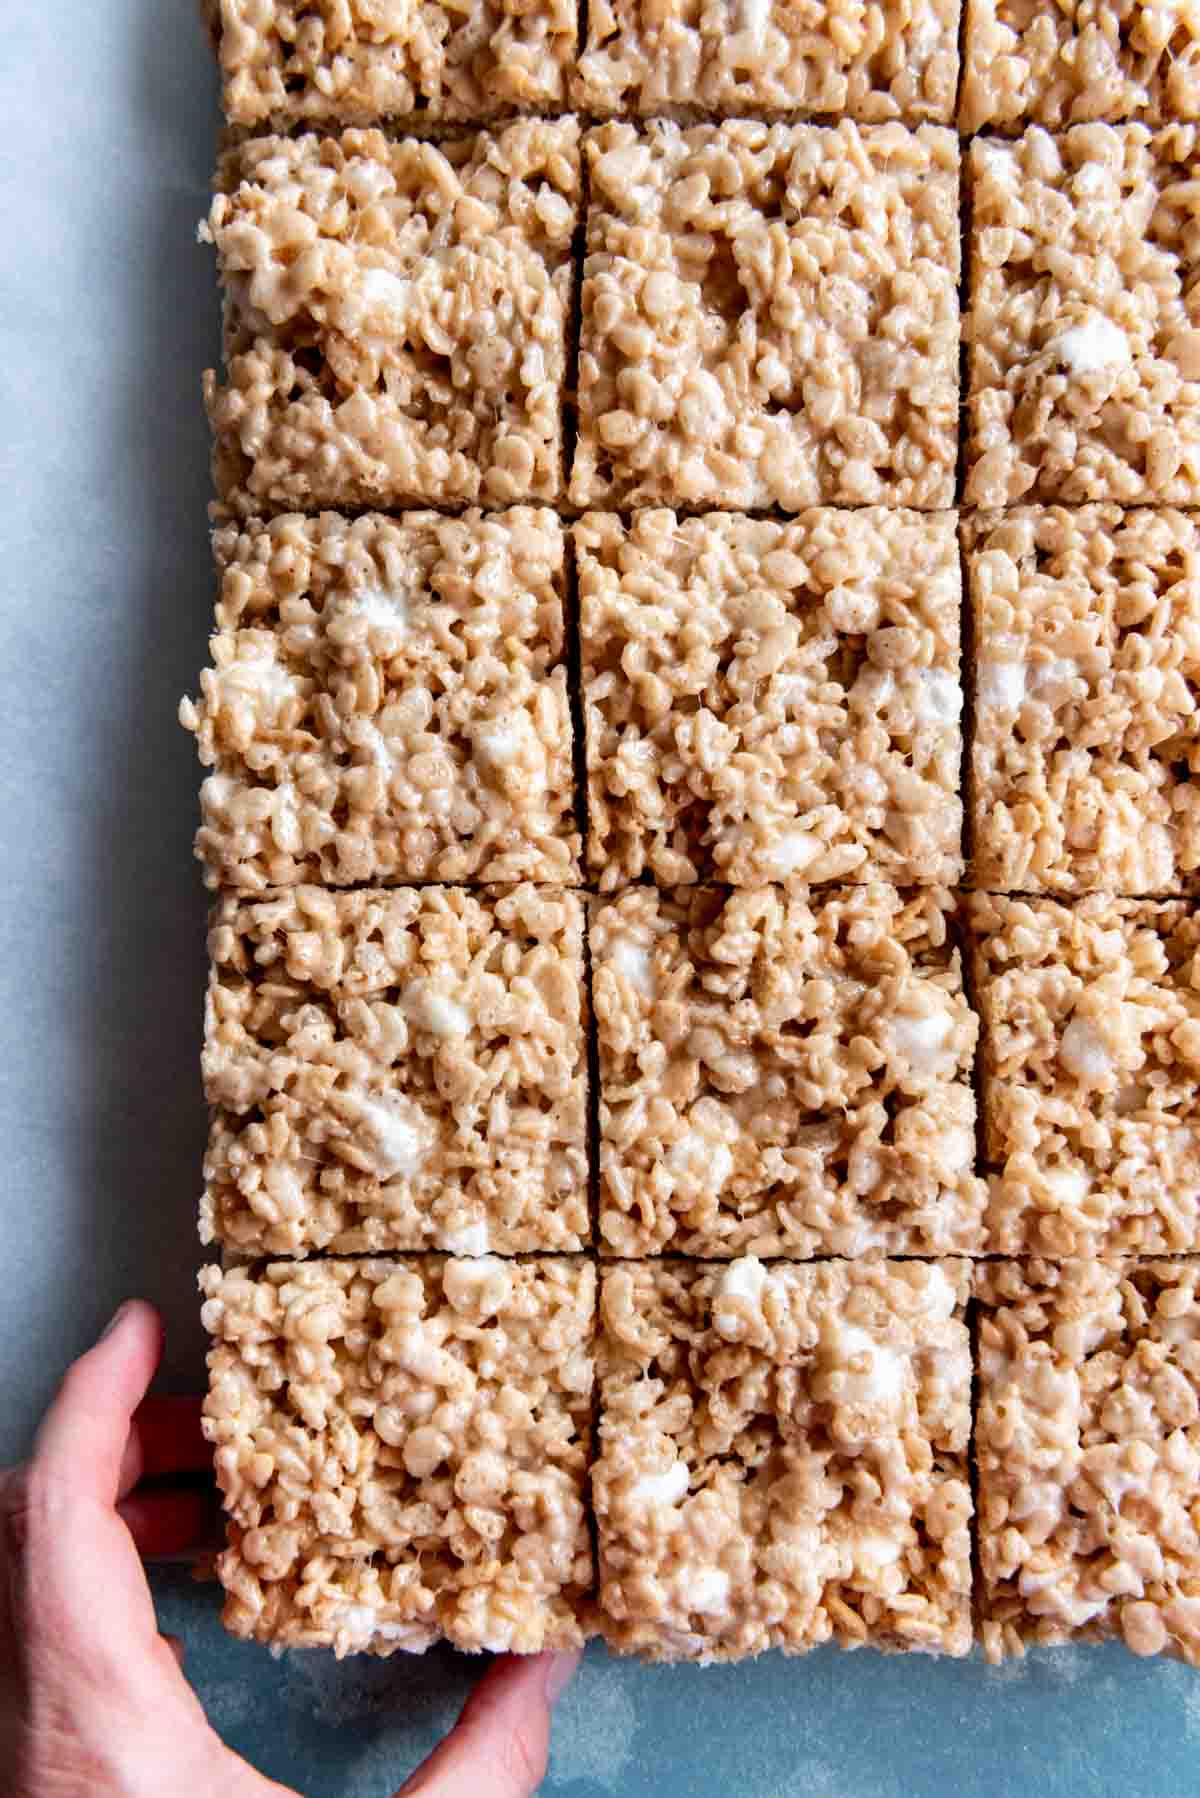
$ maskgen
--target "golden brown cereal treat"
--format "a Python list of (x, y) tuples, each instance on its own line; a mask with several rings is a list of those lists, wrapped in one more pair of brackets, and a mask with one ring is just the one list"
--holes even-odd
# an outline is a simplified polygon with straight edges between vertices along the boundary
[(443, 1637), (465, 1651), (562, 1649), (582, 1641), (579, 1608), (592, 1582), (593, 1561), (584, 1506), (593, 1377), (594, 1269), (583, 1261), (422, 1260), (276, 1263), (260, 1274), (209, 1267), (201, 1274), (204, 1324), (214, 1338), (204, 1422), (228, 1516), (228, 1545), (217, 1564), (227, 1595), (223, 1621), (232, 1633), (283, 1647), (333, 1647), (337, 1653), (419, 1651)]
[(588, 1236), (581, 904), (570, 892), (525, 886), (484, 895), (444, 888), (344, 893), (299, 886), (257, 903), (224, 899), (212, 917), (204, 1073), (212, 1114), (201, 1235), (256, 1255), (436, 1249), (462, 1254), (580, 1248)]
[(224, 107), (231, 124), (259, 128), (267, 121), (366, 124), (379, 119), (466, 120), (487, 118), (503, 111), (561, 105), (565, 95), (565, 72), (576, 54), (577, 26), (575, 0), (475, 0), (466, 6), (444, 0), (296, 0), (204, 0), (222, 70)]
[(215, 771), (201, 787), (203, 822), (196, 844), (209, 882), (252, 892), (314, 880), (330, 885), (417, 880), (574, 882), (578, 880), (570, 719), (563, 650), (563, 537), (550, 512), (519, 508), (499, 515), (305, 518), (293, 515), (218, 531), (215, 546), (222, 579), (212, 666), (201, 675), (202, 697), (181, 707), (181, 719), (197, 736), (201, 761)]
[(820, 0), (802, 7), (780, 0), (611, 0), (591, 0), (587, 46), (572, 91), (577, 103), (589, 110), (659, 112), (673, 105), (699, 106), (721, 112), (791, 111), (815, 115), (845, 115), (861, 121), (949, 121), (953, 113), (958, 69), (959, 0), (887, 0), (865, 7), (842, 0)]
[(1089, 896), (1072, 905), (975, 895), (969, 903), (975, 942), (975, 988), (983, 1021), (982, 1086), (985, 1155), (992, 1168), (987, 1244), (994, 1253), (1062, 1257), (1143, 1252), (1180, 1252), (1200, 1245), (1200, 914), (1180, 902), (1161, 904)]
[(985, 1188), (975, 1176), (975, 1104), (971, 1078), (978, 1023), (963, 993), (959, 953), (946, 939), (947, 891), (903, 897), (890, 887), (866, 886), (811, 898), (768, 888), (732, 893), (697, 887), (666, 896), (641, 886), (594, 908), (590, 932), (601, 1074), (600, 1227), (605, 1248), (628, 1257), (668, 1250), (706, 1256), (981, 1252)]
[(1194, 518), (1175, 511), (1092, 506), (1076, 509), (1027, 508), (963, 519), (975, 626), (974, 879), (982, 888), (1164, 895), (1200, 886), (1200, 762), (1200, 538)]
[(670, 1262), (620, 1264), (603, 1274), (599, 1349), (600, 1435), (591, 1487), (599, 1530), (601, 1629), (610, 1647), (656, 1660), (737, 1660), (772, 1647), (800, 1653), (832, 1638), (844, 1646), (966, 1655), (971, 1646), (970, 1496), (966, 1459), (970, 1422), (971, 1357), (962, 1311), (969, 1287), (968, 1265), (962, 1261), (765, 1264), (752, 1257), (718, 1268)]
[(958, 142), (941, 128), (789, 126), (741, 121), (686, 130), (671, 122), (606, 125), (586, 137), (591, 183), (579, 377), (580, 427), (570, 492), (577, 504), (666, 502), (797, 509), (822, 501), (944, 507), (953, 502), (958, 420)]
[(202, 234), (216, 245), (226, 296), (225, 381), (209, 373), (205, 390), (216, 442), (214, 472), (221, 498), (235, 511), (481, 500), (496, 503), (555, 496), (560, 488), (561, 408), (579, 167), (577, 124), (571, 119), (528, 122), (442, 144), (389, 139), (379, 131), (251, 140), (224, 158), (219, 193)]
[(960, 570), (953, 518), (878, 509), (838, 512), (821, 508), (786, 524), (719, 514), (697, 519), (657, 510), (636, 515), (628, 526), (609, 514), (587, 515), (576, 528), (590, 803), (588, 857), (602, 891), (648, 874), (667, 887), (710, 877), (737, 885), (875, 878), (929, 885), (952, 882), (961, 872), (959, 621)]
[(1153, 124), (1196, 117), (1200, 109), (1200, 7), (1195, 0), (1056, 0), (1050, 5), (1034, 0), (966, 0), (965, 62), (960, 107), (960, 126), (970, 132), (991, 124), (1010, 126), (1032, 121), (1055, 128), (1096, 120), (1117, 121), (1134, 118)]
[(1014, 143), (977, 139), (971, 146), (971, 314), (964, 327), (970, 349), (968, 504), (999, 508), (1020, 499), (1193, 504), (1200, 475), (1200, 333), (1185, 295), (1195, 284), (1200, 212), (1196, 127), (1175, 125), (1153, 133), (1143, 125), (1077, 125), (1057, 139), (1036, 126)]
[(1136, 1655), (1169, 1654), (1200, 1665), (1200, 1265), (1193, 1259), (1170, 1261), (995, 1262), (976, 1267), (981, 1387), (975, 1428), (985, 1653), (992, 1662), (1023, 1653), (1025, 1645), (1120, 1637)]

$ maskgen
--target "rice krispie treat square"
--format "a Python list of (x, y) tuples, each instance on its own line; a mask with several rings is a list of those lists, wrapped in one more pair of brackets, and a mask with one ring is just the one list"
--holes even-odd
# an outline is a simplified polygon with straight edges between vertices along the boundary
[(1168, 1654), (1200, 1664), (1200, 1266), (1191, 1259), (1167, 1261), (994, 1262), (976, 1267), (980, 1387), (975, 1426), (984, 1649), (992, 1662), (1023, 1652), (1026, 1645), (1120, 1637), (1136, 1655)]
[(569, 494), (580, 505), (664, 502), (794, 510), (822, 501), (943, 507), (953, 503), (958, 423), (958, 139), (939, 127), (770, 125), (746, 121), (686, 129), (663, 120), (642, 127), (616, 122), (588, 133), (586, 149), (591, 181), (579, 375), (579, 434)]
[(974, 936), (975, 989), (982, 1018), (982, 1090), (985, 1156), (992, 1169), (987, 1247), (1001, 1254), (1062, 1257), (1132, 1253), (1176, 1253), (1200, 1247), (1200, 915), (1181, 902), (1158, 904), (1090, 895), (1071, 905), (975, 894), (968, 904)]
[(209, 883), (253, 892), (312, 880), (333, 886), (410, 881), (578, 881), (579, 838), (574, 824), (572, 738), (564, 652), (562, 528), (548, 511), (517, 508), (499, 515), (410, 514), (400, 519), (284, 516), (218, 531), (213, 542), (222, 579), (211, 667), (201, 674), (201, 699), (182, 703), (181, 720), (196, 734), (201, 762), (215, 771), (201, 786), (202, 820), (196, 847)]
[(591, 1476), (600, 1561), (601, 1630), (610, 1647), (654, 1660), (737, 1660), (772, 1647), (800, 1653), (832, 1638), (844, 1646), (966, 1655), (971, 1647), (970, 1491), (966, 1455), (970, 1427), (971, 1359), (963, 1313), (969, 1282), (966, 1262), (881, 1262), (767, 1266), (751, 1256), (722, 1268), (683, 1263), (624, 1263), (603, 1273), (598, 1371), (600, 1395), (599, 1454)]
[(673, 106), (701, 106), (711, 111), (751, 114), (774, 111), (849, 117), (863, 121), (948, 122), (953, 114), (958, 73), (959, 0), (883, 0), (866, 8), (825, 0), (799, 6), (787, 0), (591, 0), (587, 46), (571, 89), (577, 104), (590, 111), (656, 113)]
[(1195, 0), (1056, 0), (1049, 6), (1033, 0), (966, 0), (965, 58), (959, 116), (960, 128), (971, 133), (989, 125), (1009, 126), (1032, 122), (1059, 129), (1079, 122), (1137, 119), (1154, 124), (1196, 117), (1200, 111), (1200, 9)]
[(441, 1249), (461, 1254), (578, 1249), (588, 1237), (582, 907), (568, 891), (524, 886), (482, 895), (438, 887), (345, 893), (300, 886), (254, 903), (226, 897), (213, 912), (203, 1071), (212, 1116), (201, 1234), (250, 1255)]
[(975, 1103), (971, 1080), (978, 1021), (964, 997), (960, 956), (945, 934), (951, 896), (943, 890), (904, 897), (888, 886), (859, 887), (819, 899), (765, 887), (748, 893), (689, 887), (668, 896), (643, 885), (593, 909), (590, 932), (601, 1088), (600, 1231), (606, 1249), (630, 1257), (666, 1250), (705, 1256), (756, 1254), (793, 1256), (981, 1252), (985, 1189), (975, 1175)]
[(818, 509), (787, 523), (718, 514), (689, 519), (661, 509), (637, 514), (628, 525), (610, 514), (589, 514), (575, 528), (581, 617), (582, 674), (589, 780), (589, 866), (603, 892), (648, 874), (665, 887), (709, 877), (737, 885), (875, 878), (929, 885), (953, 882), (961, 872), (960, 565), (953, 518), (900, 511)]
[(1200, 475), (1200, 335), (1194, 299), (1200, 238), (1200, 189), (1196, 126), (1078, 125), (1057, 138), (1035, 126), (1014, 143), (977, 139), (971, 144), (970, 316), (964, 325), (970, 364), (967, 504), (997, 508), (1023, 499), (1193, 504)]
[(481, 500), (495, 504), (559, 494), (562, 394), (579, 180), (578, 128), (565, 120), (534, 120), (438, 144), (354, 129), (336, 137), (256, 138), (227, 153), (204, 237), (216, 246), (225, 293), (225, 378), (206, 376), (206, 396), (215, 439), (214, 474), (222, 500), (235, 512)]
[(483, 119), (505, 111), (561, 106), (578, 41), (575, 0), (473, 0), (466, 5), (437, 0), (289, 0), (203, 0), (221, 67), (225, 116), (236, 126), (260, 129), (267, 121), (359, 125), (386, 118), (418, 121)]
[(1024, 508), (963, 519), (968, 578), (974, 615), (976, 686), (973, 741), (974, 880), (984, 889), (1167, 895), (1200, 886), (1200, 538), (1194, 518), (1177, 511), (1091, 506), (1076, 509)]
[(203, 1323), (213, 1337), (204, 1423), (228, 1517), (227, 1547), (217, 1564), (226, 1595), (224, 1622), (231, 1633), (282, 1647), (333, 1647), (337, 1653), (421, 1651), (443, 1637), (461, 1649), (532, 1652), (580, 1643), (579, 1606), (592, 1585), (593, 1561), (584, 1503), (594, 1371), (595, 1270), (582, 1260), (512, 1262), (423, 1259), (275, 1263), (256, 1276), (246, 1269), (202, 1271)]

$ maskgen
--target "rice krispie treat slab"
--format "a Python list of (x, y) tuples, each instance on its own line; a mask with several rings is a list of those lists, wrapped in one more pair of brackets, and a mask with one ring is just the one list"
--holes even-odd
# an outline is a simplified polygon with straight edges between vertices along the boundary
[(811, 115), (841, 115), (864, 121), (948, 122), (953, 114), (958, 73), (959, 0), (886, 0), (866, 8), (825, 0), (803, 6), (777, 0), (591, 0), (587, 46), (571, 89), (576, 102), (588, 111), (657, 113), (674, 106), (697, 106), (723, 113), (795, 112)]
[(958, 421), (958, 141), (939, 127), (772, 125), (740, 121), (684, 130), (673, 122), (608, 124), (588, 134), (585, 145), (591, 181), (579, 375), (579, 435), (569, 494), (578, 504), (666, 502), (796, 510), (819, 501), (943, 507), (953, 503)]
[(565, 120), (533, 120), (439, 145), (354, 129), (338, 137), (257, 138), (228, 153), (221, 165), (218, 194), (202, 234), (216, 246), (225, 293), (225, 378), (206, 376), (206, 397), (215, 438), (214, 475), (222, 500), (235, 512), (478, 500), (499, 503), (557, 496), (561, 483), (561, 409), (579, 172), (577, 125)]
[(966, 0), (965, 58), (958, 122), (966, 132), (1033, 122), (1055, 128), (1096, 120), (1117, 121), (1135, 118), (1151, 125), (1200, 115), (1200, 7), (1195, 0), (1055, 0), (1053, 5), (1038, 5), (1035, 0)]
[(423, 1260), (277, 1263), (262, 1272), (203, 1270), (203, 1323), (213, 1337), (204, 1423), (228, 1517), (228, 1544), (217, 1565), (227, 1595), (223, 1621), (231, 1633), (283, 1647), (333, 1647), (337, 1653), (421, 1651), (443, 1637), (462, 1649), (531, 1652), (580, 1643), (579, 1608), (592, 1583), (593, 1560), (584, 1505), (593, 1378), (594, 1269), (584, 1261)]
[(794, 1256), (982, 1252), (985, 1188), (975, 1176), (975, 1104), (971, 1081), (977, 1022), (963, 993), (960, 956), (945, 934), (949, 892), (905, 896), (875, 885), (812, 899), (770, 888), (738, 893), (687, 887), (670, 896), (642, 886), (593, 909), (590, 932), (601, 1085), (600, 1230), (605, 1248), (628, 1257), (668, 1250), (710, 1257), (745, 1253)]
[(603, 1274), (598, 1369), (600, 1396), (599, 1456), (591, 1474), (600, 1560), (601, 1630), (611, 1648), (657, 1660), (736, 1660), (772, 1647), (800, 1653), (832, 1638), (844, 1646), (966, 1655), (971, 1647), (970, 1494), (966, 1458), (970, 1424), (971, 1360), (962, 1312), (969, 1285), (966, 1262), (766, 1265), (751, 1257), (720, 1268), (674, 1263), (624, 1263)]
[(485, 119), (500, 112), (560, 106), (565, 97), (565, 76), (576, 52), (577, 20), (574, 0), (477, 0), (465, 6), (441, 0), (305, 0), (203, 0), (221, 67), (225, 116), (236, 126), (260, 129), (267, 121), (360, 125), (387, 118), (417, 121)]
[(982, 1090), (985, 1156), (992, 1168), (987, 1244), (994, 1253), (1059, 1257), (1186, 1251), (1200, 1246), (1200, 915), (1181, 902), (1157, 904), (1089, 895), (1069, 907), (1050, 901), (974, 895), (969, 913), (975, 938), (975, 990), (982, 1018)]
[(993, 1662), (1024, 1651), (1025, 1645), (1119, 1637), (1137, 1655), (1169, 1654), (1200, 1664), (1200, 1267), (1193, 1259), (1168, 1261), (996, 1262), (977, 1266), (980, 1392), (975, 1428), (985, 1653)]
[(1193, 504), (1200, 478), (1200, 331), (1194, 302), (1200, 211), (1196, 126), (1078, 125), (1057, 138), (1035, 126), (1014, 143), (977, 139), (971, 144), (970, 317), (964, 324), (970, 364), (967, 504), (995, 508), (1023, 499)]
[(720, 514), (689, 519), (661, 509), (637, 514), (628, 526), (612, 515), (589, 514), (575, 527), (581, 616), (582, 674), (589, 777), (589, 866), (603, 892), (648, 874), (665, 887), (709, 877), (739, 885), (873, 878), (932, 885), (955, 880), (961, 871), (959, 618), (960, 566), (953, 518), (871, 508), (857, 511), (812, 510), (788, 524)]
[(974, 880), (983, 889), (1166, 895), (1200, 887), (1200, 571), (1200, 538), (1194, 517), (1175, 511), (1089, 506), (1077, 509), (1024, 508), (963, 519), (968, 578), (975, 625), (976, 686), (973, 742)]
[(253, 892), (315, 879), (332, 887), (372, 881), (576, 881), (579, 838), (574, 826), (572, 740), (563, 646), (563, 542), (561, 525), (548, 511), (519, 508), (497, 516), (412, 514), (400, 519), (287, 516), (217, 531), (214, 542), (222, 579), (212, 666), (201, 675), (201, 699), (181, 706), (181, 721), (196, 734), (201, 761), (215, 772), (203, 783), (197, 851), (209, 882)]
[(439, 1249), (465, 1254), (580, 1248), (588, 1235), (581, 902), (567, 891), (524, 886), (487, 895), (440, 888), (345, 894), (302, 886), (254, 903), (225, 898), (214, 912), (203, 1068), (212, 1117), (201, 1234), (253, 1255)]

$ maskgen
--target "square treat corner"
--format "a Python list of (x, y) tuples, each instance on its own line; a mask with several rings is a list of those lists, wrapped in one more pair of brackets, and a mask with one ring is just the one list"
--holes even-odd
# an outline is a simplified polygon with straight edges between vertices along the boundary
[(421, 1651), (442, 1638), (465, 1650), (533, 1652), (577, 1645), (583, 1637), (579, 1614), (593, 1582), (593, 1560), (584, 1503), (593, 1385), (594, 1270), (583, 1261), (426, 1260), (411, 1263), (371, 1260), (274, 1264), (262, 1271), (205, 1269), (203, 1321), (213, 1339), (204, 1423), (228, 1517), (228, 1545), (217, 1564), (226, 1595), (224, 1622), (231, 1633), (282, 1647), (332, 1647), (337, 1653)]
[(308, 881), (337, 886), (408, 881), (576, 883), (579, 878), (570, 714), (564, 648), (562, 527), (549, 511), (517, 507), (502, 514), (284, 517), (220, 530), (215, 543), (222, 580), (212, 666), (201, 675), (201, 698), (181, 708), (211, 775), (201, 790), (202, 824), (196, 847), (209, 883), (251, 892)]
[(1200, 1666), (1200, 1326), (1199, 1264), (1193, 1259), (1164, 1261), (990, 1262), (976, 1267), (980, 1388), (974, 1440), (977, 1459), (983, 1643), (988, 1658), (997, 1662), (1032, 1645), (1118, 1637), (1138, 1656), (1169, 1654)]
[(429, 0), (417, 7), (404, 0), (220, 0), (203, 0), (221, 70), (223, 106), (231, 125), (258, 130), (269, 122), (361, 126), (385, 119), (417, 122), (482, 120), (507, 111), (560, 107), (577, 45), (577, 10), (574, 0), (477, 0), (467, 7)]
[(820, 502), (945, 507), (953, 502), (958, 420), (958, 139), (940, 127), (775, 125), (746, 121), (687, 128), (660, 120), (644, 127), (613, 122), (586, 137), (590, 192), (579, 374), (579, 434), (569, 495), (578, 505), (676, 503), (795, 510)]
[(1056, 130), (1097, 120), (1115, 122), (1136, 118), (1149, 125), (1196, 118), (1200, 112), (1200, 14), (1189, 0), (1055, 0), (1053, 5), (1030, 4), (1030, 0), (965, 0), (965, 56), (959, 116), (960, 129), (971, 133), (990, 126), (1004, 129), (1034, 122)]
[(902, 896), (889, 887), (864, 887), (805, 897), (770, 888), (733, 893), (695, 886), (669, 895), (638, 885), (611, 902), (595, 902), (590, 931), (601, 1079), (600, 1232), (606, 1250), (628, 1256), (669, 1251), (700, 1255), (860, 1256), (883, 1253), (944, 1254), (982, 1251), (984, 1186), (975, 1176), (975, 1104), (971, 1081), (977, 1022), (963, 993), (959, 952), (946, 934), (947, 893)]
[(338, 893), (302, 886), (259, 901), (223, 900), (214, 913), (203, 1067), (212, 1112), (201, 1233), (250, 1255), (438, 1249), (464, 1254), (579, 1249), (588, 1238), (582, 907), (570, 892), (527, 886), (481, 894), (438, 888)]
[(571, 91), (582, 109), (603, 113), (634, 111), (649, 114), (692, 105), (720, 113), (786, 112), (814, 116), (844, 115), (863, 122), (949, 122), (953, 113), (958, 72), (959, 0), (886, 0), (869, 10), (848, 8), (828, 0), (801, 8), (781, 0), (714, 0), (701, 7), (665, 0), (591, 0), (587, 44)]
[(571, 258), (579, 195), (578, 127), (571, 119), (534, 120), (437, 143), (354, 129), (337, 136), (251, 139), (227, 154), (204, 236), (216, 246), (225, 296), (225, 378), (209, 373), (205, 388), (215, 441), (214, 473), (221, 498), (236, 513), (320, 507), (549, 499), (559, 495)]
[(601, 1302), (599, 1455), (592, 1477), (600, 1562), (601, 1631), (611, 1647), (655, 1660), (735, 1661), (771, 1648), (802, 1652), (832, 1638), (844, 1646), (965, 1655), (971, 1646), (970, 1490), (966, 1455), (970, 1426), (971, 1359), (963, 1308), (968, 1286), (967, 1263), (872, 1262), (788, 1266), (747, 1258), (723, 1268), (673, 1262), (620, 1264), (604, 1271)]
[(1172, 125), (1155, 132), (1142, 125), (1077, 125), (1057, 137), (1035, 126), (1014, 142), (977, 138), (970, 147), (970, 315), (964, 326), (969, 352), (969, 435), (965, 497), (968, 504), (995, 509), (1023, 499), (1190, 505), (1200, 479), (1200, 338), (1189, 296), (1196, 282), (1200, 210), (1196, 126)]
[(1200, 730), (1195, 699), (1200, 689), (1200, 538), (1194, 518), (1178, 511), (1099, 506), (1027, 508), (964, 518), (968, 581), (973, 612), (976, 680), (973, 747), (974, 882), (980, 888), (1005, 891), (1105, 892), (1165, 896), (1200, 888)]
[(1072, 904), (976, 894), (970, 904), (977, 995), (983, 1023), (981, 1067), (985, 1157), (991, 1172), (987, 1246), (1000, 1254), (1061, 1257), (1184, 1252), (1200, 1246), (1200, 914), (1182, 902), (1152, 903), (1090, 895)]
[(821, 507), (787, 524), (720, 513), (694, 519), (659, 510), (638, 513), (628, 525), (614, 515), (588, 514), (576, 528), (589, 793), (589, 866), (603, 891), (646, 875), (667, 887), (708, 877), (738, 885), (876, 878), (930, 885), (953, 882), (961, 872), (959, 557), (953, 517), (882, 509), (837, 511)]

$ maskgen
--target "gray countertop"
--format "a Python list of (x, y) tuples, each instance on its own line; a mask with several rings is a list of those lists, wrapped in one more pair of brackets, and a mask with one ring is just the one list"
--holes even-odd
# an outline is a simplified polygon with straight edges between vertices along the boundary
[[(9, 1161), (1, 1199), (5, 1290), (0, 1316), (0, 1462), (18, 1455), (61, 1369), (130, 1292), (154, 1297), (168, 1319), (167, 1383), (197, 1389), (202, 1380), (194, 1224), (203, 1123), (198, 1077), (205, 901), (190, 855), (198, 773), (174, 712), (204, 657), (212, 590), (206, 543), (207, 448), (198, 373), (215, 352), (217, 305), (210, 257), (195, 244), (215, 142), (214, 84), (191, 0), (42, 0), (10, 9), (0, 43), (0, 99), (7, 140), (0, 166), (0, 311), (8, 337), (0, 363), (5, 696), (0, 787), (7, 875), (0, 933), (0, 1091)], [(931, 1798), (1169, 1798), (1197, 1787), (1200, 1680), (1181, 1667), (1136, 1662), (1119, 1650), (1064, 1649), (1007, 1669), (829, 1652), (717, 1671), (644, 1669), (594, 1652), (561, 1707), (547, 1792), (564, 1797)], [(214, 1592), (168, 1575), (156, 1580), (164, 1626), (185, 1638), (191, 1674), (218, 1728), (266, 1772), (316, 1798), (385, 1798), (450, 1722), (475, 1670), (452, 1654), (379, 1663), (294, 1655), (280, 1662), (222, 1636)]]

